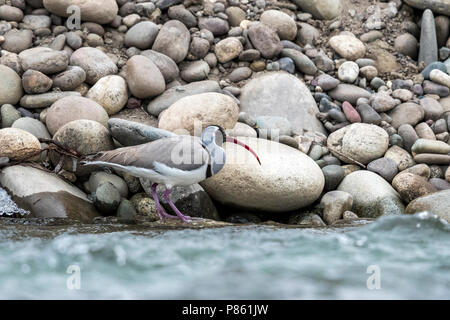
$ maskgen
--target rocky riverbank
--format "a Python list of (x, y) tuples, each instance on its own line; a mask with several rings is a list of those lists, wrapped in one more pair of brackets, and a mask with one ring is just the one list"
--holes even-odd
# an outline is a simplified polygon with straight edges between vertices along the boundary
[(197, 185), (173, 189), (172, 199), (180, 210), (189, 215), (218, 221), (209, 224), (275, 222), (305, 226), (330, 226), (386, 215), (431, 211), (449, 222), (450, 168), (450, 4), (445, 0), (424, 1), (310, 0), (279, 1), (263, 0), (159, 0), (147, 1), (103, 0), (101, 7), (95, 0), (0, 0), (0, 101), (1, 111), (0, 152), (1, 216), (43, 218), (66, 218), (88, 223), (103, 220), (129, 223), (157, 221), (155, 202), (137, 178), (118, 172), (88, 170), (69, 157), (51, 150), (39, 153), (49, 146), (41, 139), (51, 139), (84, 155), (144, 143), (173, 135), (180, 129), (196, 134), (196, 123), (200, 121), (203, 128), (216, 123), (257, 150), (262, 164), (234, 161), (245, 155), (245, 150), (226, 145), (228, 163), (219, 174)]

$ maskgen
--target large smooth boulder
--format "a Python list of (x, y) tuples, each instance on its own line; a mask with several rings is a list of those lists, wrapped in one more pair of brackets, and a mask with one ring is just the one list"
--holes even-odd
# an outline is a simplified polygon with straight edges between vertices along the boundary
[(48, 109), (46, 117), (46, 124), (50, 134), (54, 135), (58, 129), (67, 123), (72, 121), (81, 119), (97, 121), (105, 127), (108, 128), (108, 115), (104, 108), (96, 102), (87, 98), (74, 96), (68, 96), (57, 101)]
[(189, 31), (183, 23), (177, 20), (170, 20), (164, 24), (159, 32), (157, 37), (153, 44), (152, 50), (162, 53), (168, 56), (172, 59), (177, 63), (183, 61), (187, 54), (189, 49), (190, 39), (190, 35)]
[(450, 16), (450, 2), (447, 0), (404, 0), (404, 2), (411, 6), (415, 8), (422, 9), (431, 9), (434, 13), (443, 14), (449, 16)]
[(203, 129), (210, 125), (219, 125), (225, 129), (232, 129), (238, 120), (239, 108), (234, 99), (224, 94), (211, 92), (213, 93), (206, 93), (185, 97), (179, 100), (172, 105), (160, 115), (158, 128), (173, 132), (180, 130), (187, 131), (192, 135), (200, 135)]
[(438, 215), (441, 218), (445, 220), (450, 223), (450, 190), (444, 190), (435, 193), (418, 198), (411, 202), (407, 207), (405, 213), (410, 214), (425, 212)]
[(0, 106), (6, 104), (10, 104), (15, 105), (21, 98), (23, 92), (22, 89), (22, 85), (20, 76), (12, 69), (4, 65), (0, 65)]
[(366, 164), (373, 160), (380, 158), (386, 153), (389, 143), (389, 136), (385, 130), (375, 125), (360, 123), (355, 123), (340, 129), (334, 132), (328, 137), (327, 146), (334, 155), (346, 163), (351, 163), (355, 160), (363, 164)]
[(116, 74), (118, 71), (116, 64), (104, 53), (98, 49), (89, 47), (84, 47), (77, 50), (71, 55), (70, 62), (71, 65), (81, 67), (86, 73), (86, 82), (91, 85), (95, 84), (99, 79), (108, 75)]
[(341, 6), (340, 0), (293, 0), (294, 3), (298, 5), (301, 9), (314, 15), (314, 17), (318, 19), (330, 20), (340, 15), (342, 9)]
[(70, 17), (75, 11), (67, 9), (72, 6), (77, 6), (80, 11), (82, 21), (88, 21), (103, 24), (111, 23), (117, 15), (118, 11), (118, 6), (116, 0), (102, 0), (100, 4), (98, 0), (43, 0), (44, 7), (53, 14), (63, 17)]
[(318, 199), (324, 187), (325, 179), (319, 166), (310, 158), (303, 153), (291, 147), (269, 140), (246, 137), (238, 137), (239, 140), (249, 145), (258, 155), (262, 165), (260, 166), (252, 154), (243, 148), (234, 144), (225, 143), (226, 163), (223, 169), (216, 175), (200, 183), (211, 197), (224, 204), (254, 210), (269, 212), (283, 212), (295, 210), (309, 205)]
[(317, 131), (326, 134), (326, 131), (321, 122), (315, 117), (319, 111), (316, 103), (309, 90), (301, 80), (287, 73), (281, 72), (275, 72), (262, 75), (249, 81), (242, 89), (240, 97), (240, 103), (241, 111), (245, 112), (254, 117), (263, 116), (280, 116), (289, 119), (293, 127), (299, 130)]
[(31, 212), (32, 216), (44, 218), (67, 218), (87, 222), (91, 222), (98, 214), (92, 204), (81, 190), (71, 185), (64, 181), (56, 175), (36, 168), (17, 165), (3, 169), (0, 173), (0, 183), (11, 195), (13, 200), (22, 208)]
[(341, 183), (338, 188), (339, 191), (344, 191), (352, 195), (353, 199), (353, 211), (360, 217), (376, 218), (383, 215), (398, 214), (404, 213), (404, 206), (398, 194), (387, 181), (378, 175), (370, 171), (360, 170), (347, 175)]

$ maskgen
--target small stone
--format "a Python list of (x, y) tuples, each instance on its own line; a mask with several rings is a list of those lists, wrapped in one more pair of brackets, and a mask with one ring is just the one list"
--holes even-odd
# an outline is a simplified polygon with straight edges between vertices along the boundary
[(103, 214), (107, 215), (111, 215), (115, 214), (118, 207), (121, 199), (119, 191), (115, 188), (113, 184), (107, 182), (100, 185), (96, 190), (94, 196), (94, 204), (97, 209)]
[(409, 33), (404, 33), (396, 38), (395, 43), (395, 50), (402, 54), (410, 57), (414, 60), (418, 59), (417, 58), (418, 52), (418, 44), (417, 40), (414, 36)]
[(437, 69), (435, 69), (430, 72), (430, 79), (435, 82), (439, 84), (443, 85), (449, 88), (450, 88), (450, 75)]
[(143, 99), (152, 97), (160, 94), (165, 91), (165, 80), (158, 68), (151, 60), (140, 54), (129, 59), (126, 65), (127, 69), (126, 79), (131, 92), (135, 97)]
[(118, 112), (124, 107), (128, 100), (127, 84), (123, 78), (116, 75), (112, 75), (101, 78), (87, 93), (86, 97), (96, 102), (102, 106), (109, 115), (114, 114)]
[(414, 144), (411, 149), (412, 152), (418, 154), (423, 153), (427, 153), (446, 154), (450, 153), (450, 145), (444, 142), (440, 141), (424, 139), (418, 139)]
[(250, 40), (255, 48), (260, 51), (262, 56), (265, 58), (270, 59), (276, 56), (280, 53), (283, 48), (280, 40), (278, 36), (274, 30), (264, 24), (260, 23), (256, 23), (251, 25), (248, 31), (248, 35)]
[(439, 102), (434, 99), (426, 97), (420, 100), (420, 104), (424, 110), (425, 114), (424, 116), (424, 120), (431, 120), (435, 121), (438, 120), (444, 111), (442, 106)]
[(243, 49), (242, 43), (236, 38), (232, 37), (230, 37), (223, 40), (216, 44), (215, 49), (216, 56), (220, 63), (225, 63), (230, 61), (236, 58), (242, 53)]
[(134, 221), (135, 217), (137, 213), (133, 205), (130, 200), (124, 199), (120, 202), (120, 204), (117, 210), (117, 218), (121, 221), (127, 222), (130, 221)]
[(438, 61), (438, 49), (437, 44), (436, 29), (435, 25), (434, 16), (431, 10), (428, 9), (424, 11), (422, 18), (420, 48), (418, 61), (420, 62), (423, 61), (426, 66), (433, 62)]
[(367, 169), (368, 170), (376, 173), (383, 177), (386, 181), (391, 182), (396, 175), (397, 175), (398, 171), (397, 163), (393, 160), (389, 158), (384, 157), (373, 161), (368, 164)]
[(364, 45), (360, 40), (353, 36), (347, 35), (339, 35), (331, 38), (329, 41), (330, 46), (342, 57), (348, 60), (354, 61), (360, 58), (363, 58), (366, 52), (366, 49)]
[(130, 47), (136, 47), (143, 50), (150, 48), (153, 44), (157, 36), (159, 31), (158, 27), (155, 23), (148, 21), (144, 21), (135, 25), (127, 31), (124, 42), (125, 46)]
[(268, 10), (264, 11), (260, 18), (260, 22), (270, 27), (276, 31), (281, 40), (292, 40), (296, 37), (297, 33), (297, 26), (292, 18), (284, 12), (276, 10)]
[(325, 179), (325, 187), (324, 189), (328, 191), (336, 190), (336, 189), (344, 178), (345, 176), (345, 172), (343, 168), (341, 166), (337, 165), (328, 165), (322, 168), (322, 169)]
[(413, 126), (415, 125), (424, 118), (425, 113), (423, 109), (419, 104), (408, 102), (398, 105), (387, 114), (392, 118), (392, 126), (397, 129), (404, 124), (409, 124)]
[(344, 212), (352, 209), (353, 203), (353, 197), (349, 193), (341, 191), (332, 191), (325, 194), (322, 198), (320, 203), (323, 208), (323, 217), (325, 222), (330, 225), (339, 220), (342, 219)]
[(397, 89), (392, 93), (392, 97), (396, 99), (399, 99), (404, 102), (410, 101), (413, 97), (413, 93), (410, 91), (406, 89)]
[(58, 129), (69, 122), (81, 119), (98, 121), (107, 129), (108, 115), (104, 108), (94, 101), (83, 97), (75, 96), (69, 96), (58, 100), (48, 109), (46, 117), (46, 124), (51, 135), (55, 134)]
[(362, 121), (360, 116), (358, 112), (356, 110), (349, 102), (345, 101), (342, 105), (342, 108), (345, 115), (348, 121), (352, 123), (359, 123)]
[[(327, 145), (331, 152), (338, 158), (347, 163), (351, 163), (355, 160), (365, 164), (384, 155), (388, 147), (389, 139), (388, 134), (382, 129), (374, 125), (354, 123), (349, 126), (345, 127), (334, 132), (328, 137)], [(332, 150), (338, 151), (335, 155)]]
[(354, 62), (350, 61), (346, 61), (348, 62), (345, 62), (339, 67), (338, 72), (338, 76), (341, 81), (349, 83), (354, 83), (357, 78), (359, 74), (359, 69), (358, 65)]
[(317, 72), (317, 68), (314, 63), (314, 62), (310, 60), (307, 56), (302, 53), (301, 52), (294, 49), (283, 49), (281, 53), (283, 55), (282, 56), (291, 58), (294, 62), (297, 69), (303, 73), (310, 75), (315, 75)]
[(427, 66), (425, 67), (421, 73), (423, 75), (424, 79), (429, 80), (430, 78), (430, 74), (432, 70), (436, 69), (440, 70), (444, 72), (447, 72), (447, 69), (445, 64), (441, 62), (436, 61), (431, 63)]
[(22, 76), (22, 84), (25, 91), (30, 94), (34, 94), (43, 93), (47, 91), (52, 87), (53, 81), (48, 77), (44, 74), (38, 71), (32, 70), (27, 70)]
[(89, 47), (84, 47), (77, 50), (71, 55), (70, 60), (70, 64), (73, 66), (77, 66), (81, 68), (85, 71), (86, 75), (86, 82), (91, 85), (95, 84), (98, 80), (108, 75), (116, 74), (118, 71), (116, 64), (104, 53), (98, 49)]
[(392, 183), (393, 186), (399, 193), (402, 199), (407, 203), (409, 203), (417, 198), (433, 193), (438, 190), (424, 178), (420, 176), (409, 173), (399, 173), (394, 179)]
[(331, 90), (335, 88), (339, 85), (340, 81), (337, 79), (329, 75), (325, 74), (322, 75), (321, 75), (317, 78), (318, 86), (319, 86), (325, 91), (327, 91)]
[(360, 69), (360, 73), (369, 81), (372, 81), (378, 74), (378, 70), (373, 66), (365, 66)]

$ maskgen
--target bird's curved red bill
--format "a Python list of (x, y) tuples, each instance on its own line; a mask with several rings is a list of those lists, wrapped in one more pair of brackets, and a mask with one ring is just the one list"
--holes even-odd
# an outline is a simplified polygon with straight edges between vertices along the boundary
[(228, 142), (236, 144), (243, 147), (251, 153), (253, 154), (253, 155), (257, 160), (260, 165), (261, 165), (260, 159), (259, 158), (256, 152), (247, 145), (232, 137), (226, 137), (226, 142)]

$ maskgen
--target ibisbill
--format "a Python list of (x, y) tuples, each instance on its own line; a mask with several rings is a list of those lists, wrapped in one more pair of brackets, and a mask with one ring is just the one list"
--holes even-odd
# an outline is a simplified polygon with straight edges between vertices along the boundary
[[(233, 143), (243, 147), (254, 155), (260, 165), (261, 163), (257, 154), (247, 145), (232, 137), (227, 136), (224, 130), (219, 125), (205, 127), (200, 138), (189, 136), (176, 136), (168, 137), (137, 146), (126, 147), (85, 156), (79, 164), (86, 166), (107, 167), (118, 171), (125, 172), (140, 179), (149, 180), (151, 184), (150, 190), (146, 190), (153, 196), (157, 209), (157, 213), (160, 219), (180, 219), (185, 222), (191, 222), (192, 218), (181, 213), (170, 198), (171, 189), (176, 186), (185, 186), (198, 183), (218, 173), (224, 167), (226, 159), (223, 143), (228, 142)], [(176, 215), (169, 215), (161, 206), (156, 189), (159, 184), (165, 186), (164, 198)]]

